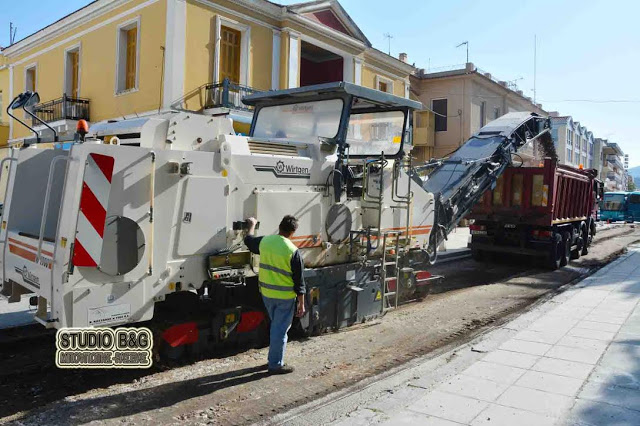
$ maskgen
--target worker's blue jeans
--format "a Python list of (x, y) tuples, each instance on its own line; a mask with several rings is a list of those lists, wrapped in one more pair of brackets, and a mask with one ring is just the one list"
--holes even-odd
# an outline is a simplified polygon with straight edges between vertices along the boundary
[(287, 333), (291, 326), (296, 306), (296, 299), (278, 299), (268, 298), (263, 296), (263, 301), (271, 321), (270, 332), (270, 344), (268, 358), (268, 369), (280, 369), (284, 364), (284, 356), (287, 340)]

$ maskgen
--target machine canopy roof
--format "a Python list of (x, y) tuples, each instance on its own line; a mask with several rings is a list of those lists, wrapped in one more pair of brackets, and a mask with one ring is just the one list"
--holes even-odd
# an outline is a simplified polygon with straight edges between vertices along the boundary
[(334, 93), (339, 97), (346, 95), (352, 95), (355, 99), (352, 109), (361, 109), (376, 107), (405, 109), (403, 108), (416, 109), (422, 109), (422, 104), (415, 101), (347, 82), (334, 82), (330, 83), (281, 90), (261, 92), (250, 95), (243, 98), (243, 103), (247, 105), (260, 106), (267, 104), (274, 103), (293, 102), (291, 103), (301, 102), (305, 98), (313, 98), (317, 96), (326, 96)]

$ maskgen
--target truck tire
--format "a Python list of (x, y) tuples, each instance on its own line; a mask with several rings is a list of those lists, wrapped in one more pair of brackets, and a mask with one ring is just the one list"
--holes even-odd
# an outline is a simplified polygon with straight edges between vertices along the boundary
[(561, 259), (560, 266), (563, 267), (567, 265), (569, 261), (571, 256), (571, 252), (572, 240), (571, 233), (567, 232), (564, 232), (562, 238), (562, 255)]
[(564, 251), (564, 249), (561, 235), (554, 233), (552, 236), (551, 246), (550, 251), (548, 257), (548, 267), (553, 270), (555, 270), (561, 267), (561, 263)]
[(582, 237), (583, 241), (581, 253), (583, 256), (588, 254), (589, 253), (589, 249), (588, 248), (590, 245), (592, 241), (592, 237), (588, 227), (584, 223), (581, 230), (582, 232)]
[(584, 241), (587, 241), (583, 238), (584, 234), (583, 227), (585, 227), (585, 223), (581, 223), (580, 229), (572, 229), (571, 238), (575, 243), (576, 249), (571, 251), (570, 259), (579, 259), (582, 253), (583, 246), (585, 245)]

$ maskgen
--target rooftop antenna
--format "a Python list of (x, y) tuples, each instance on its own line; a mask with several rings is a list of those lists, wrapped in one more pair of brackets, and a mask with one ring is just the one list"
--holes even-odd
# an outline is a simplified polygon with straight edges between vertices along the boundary
[(384, 36), (384, 37), (388, 39), (388, 53), (391, 57), (391, 40), (393, 37), (394, 36), (389, 33), (385, 33)]
[(537, 56), (537, 36), (538, 35), (534, 34), (534, 79), (533, 84), (534, 82), (533, 93), (533, 102), (535, 105), (536, 101), (536, 86)]
[(510, 89), (515, 91), (518, 89), (517, 84), (518, 81), (523, 80), (523, 77), (521, 76), (511, 80), (507, 81), (507, 85)]
[(12, 45), (14, 43), (17, 30), (17, 27), (14, 26), (12, 22), (10, 22), (9, 46), (10, 45)]
[(469, 42), (467, 41), (465, 41), (456, 46), (456, 48), (460, 47), (464, 45), (466, 45), (466, 63), (469, 63)]

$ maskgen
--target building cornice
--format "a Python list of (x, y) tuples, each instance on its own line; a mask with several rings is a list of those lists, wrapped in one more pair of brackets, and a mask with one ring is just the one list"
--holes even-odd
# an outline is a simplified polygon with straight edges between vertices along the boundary
[(436, 80), (447, 79), (477, 78), (479, 82), (485, 83), (502, 91), (506, 97), (517, 99), (523, 102), (527, 102), (536, 110), (542, 111), (545, 115), (549, 113), (542, 108), (538, 107), (533, 101), (513, 90), (500, 84), (492, 79), (486, 76), (474, 69), (473, 71), (469, 71), (461, 69), (461, 70), (446, 71), (441, 73), (436, 73), (442, 75), (434, 75), (426, 77), (416, 76), (413, 77), (419, 81), (423, 81), (427, 82)]
[(3, 50), (3, 54), (10, 59), (51, 40), (73, 30), (91, 20), (99, 17), (125, 4), (132, 0), (98, 0), (70, 14), (15, 43), (7, 47)]
[(386, 65), (394, 69), (398, 69), (402, 71), (407, 74), (411, 74), (416, 71), (416, 67), (401, 61), (398, 59), (374, 48), (371, 48), (366, 51), (366, 55), (376, 60), (381, 63)]

